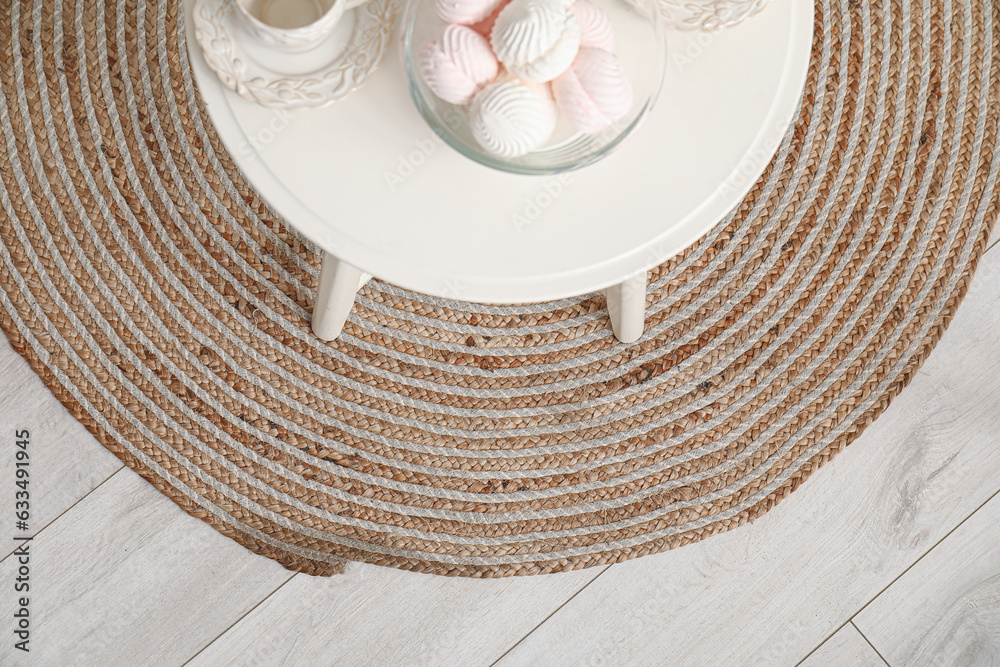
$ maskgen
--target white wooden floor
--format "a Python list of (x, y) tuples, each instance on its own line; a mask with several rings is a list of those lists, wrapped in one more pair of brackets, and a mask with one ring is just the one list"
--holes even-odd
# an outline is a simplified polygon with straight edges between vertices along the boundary
[[(971, 290), (943, 340), (913, 382), (864, 435), (778, 507), (752, 525), (678, 550), (613, 566), (556, 575), (486, 581), (442, 578), (353, 563), (345, 575), (324, 579), (290, 574), (272, 561), (254, 555), (185, 513), (120, 463), (73, 420), (0, 336), (0, 601), (0, 665), (34, 665), (556, 665), (979, 665), (1000, 664), (1000, 333), (1000, 246), (985, 255)], [(31, 429), (34, 540), (30, 548), (30, 654), (13, 649), (14, 581), (19, 567), (13, 551), (14, 430)]]

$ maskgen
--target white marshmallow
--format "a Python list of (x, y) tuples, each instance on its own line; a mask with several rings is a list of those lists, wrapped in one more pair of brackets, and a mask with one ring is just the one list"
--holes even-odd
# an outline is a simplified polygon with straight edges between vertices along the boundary
[(432, 7), (437, 15), (445, 22), (469, 25), (479, 22), (491, 15), (499, 5), (502, 0), (431, 0)]
[(474, 99), (470, 108), (470, 127), (477, 142), (488, 152), (499, 157), (509, 158), (523, 155), (542, 146), (551, 136), (555, 128), (557, 117), (555, 106), (545, 86), (515, 81), (503, 81), (485, 86)]
[(580, 46), (580, 29), (576, 17), (562, 0), (513, 0), (500, 11), (492, 30), (491, 43), (498, 59), (514, 75), (526, 81), (541, 83), (550, 81), (563, 72), (570, 66)]

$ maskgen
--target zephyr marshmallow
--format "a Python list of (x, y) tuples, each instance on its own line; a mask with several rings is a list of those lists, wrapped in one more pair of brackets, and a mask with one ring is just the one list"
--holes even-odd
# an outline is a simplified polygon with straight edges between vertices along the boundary
[(563, 72), (570, 66), (578, 51), (580, 44), (580, 29), (574, 14), (562, 0), (513, 0), (499, 13), (491, 33), (491, 43), (499, 61), (515, 76), (526, 81), (541, 83), (550, 81)]
[(597, 6), (586, 0), (575, 0), (570, 8), (579, 25), (581, 39), (580, 43), (581, 47), (594, 47), (603, 49), (610, 52), (614, 51), (614, 35), (612, 23), (607, 14)]
[(633, 93), (629, 80), (616, 56), (602, 49), (583, 46), (571, 67), (551, 83), (551, 87), (557, 104), (573, 126), (585, 133), (599, 132), (627, 116), (633, 104)]
[(482, 21), (491, 15), (500, 4), (502, 0), (431, 0), (433, 10), (446, 23), (469, 25)]
[(431, 90), (442, 99), (453, 104), (464, 105), (470, 103), (478, 90), (497, 76), (499, 65), (486, 39), (469, 27), (450, 24), (441, 29), (433, 39), (424, 44), (418, 53), (417, 62), (418, 70)]
[(501, 1), (497, 8), (486, 18), (470, 26), (477, 32), (482, 35), (488, 40), (490, 39), (491, 33), (499, 14), (506, 5), (509, 4), (510, 0), (501, 0)]
[(511, 80), (495, 82), (486, 86), (476, 95), (470, 108), (470, 125), (473, 135), (479, 144), (490, 153), (500, 157), (509, 158), (523, 155), (542, 146), (552, 136), (557, 120), (557, 112), (545, 86)]

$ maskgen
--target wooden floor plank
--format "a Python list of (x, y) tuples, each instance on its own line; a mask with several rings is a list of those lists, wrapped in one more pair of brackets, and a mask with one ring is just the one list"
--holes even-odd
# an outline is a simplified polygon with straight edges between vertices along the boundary
[(1000, 530), (1000, 496), (996, 496), (985, 505), (887, 589), (855, 618), (855, 622), (891, 665), (1000, 665)]
[(29, 544), (29, 612), (33, 620), (28, 655), (15, 650), (9, 640), (17, 599), (12, 588), (19, 566), (17, 553), (0, 562), (0, 577), (6, 594), (0, 595), (0, 616), (5, 639), (0, 644), (0, 664), (33, 665), (178, 665), (219, 634), (290, 577), (290, 573), (271, 560), (259, 557), (187, 514), (130, 470), (122, 470), (58, 519)]
[(13, 550), (13, 534), (33, 535), (122, 467), (122, 463), (94, 439), (55, 398), (23, 358), (14, 351), (6, 337), (0, 332), (0, 470), (9, 482), (0, 484), (0, 510), (5, 518), (12, 517), (15, 507), (15, 493), (22, 490), (15, 486), (14, 476), (17, 432), (28, 431), (29, 528), (27, 532), (17, 530), (13, 520), (0, 520), (0, 558)]
[(885, 662), (854, 625), (848, 623), (835, 634), (828, 639), (802, 662), (798, 667), (888, 667)]
[(434, 576), (356, 563), (349, 565), (346, 573), (328, 579), (298, 575), (195, 658), (190, 667), (214, 667), (218, 665), (427, 665), (432, 667), (487, 665), (601, 572), (602, 568), (533, 577), (483, 580)]
[(614, 565), (503, 658), (501, 665), (618, 665), (622, 664), (785, 665), (796, 663), (1000, 488), (1000, 350), (995, 332), (1000, 329), (1000, 252), (988, 253), (978, 276), (945, 337), (909, 387), (855, 443), (776, 508), (751, 525), (671, 552)]

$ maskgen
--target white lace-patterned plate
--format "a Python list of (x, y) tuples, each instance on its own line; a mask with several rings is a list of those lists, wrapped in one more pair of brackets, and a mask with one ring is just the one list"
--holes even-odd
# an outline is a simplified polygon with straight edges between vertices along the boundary
[[(660, 14), (667, 26), (675, 29), (693, 31), (713, 31), (736, 25), (760, 12), (771, 0), (658, 0)], [(634, 0), (622, 0), (641, 14), (646, 14), (642, 5)]]
[(308, 52), (297, 54), (282, 53), (266, 47), (241, 28), (234, 0), (198, 0), (194, 10), (195, 37), (200, 45), (206, 62), (224, 84), (245, 98), (269, 107), (292, 109), (323, 106), (346, 96), (367, 79), (381, 61), (391, 37), (398, 0), (373, 0), (345, 13), (329, 38)]

